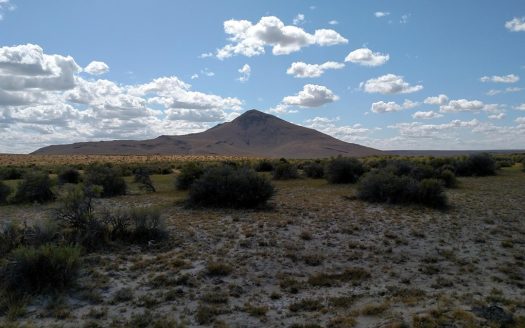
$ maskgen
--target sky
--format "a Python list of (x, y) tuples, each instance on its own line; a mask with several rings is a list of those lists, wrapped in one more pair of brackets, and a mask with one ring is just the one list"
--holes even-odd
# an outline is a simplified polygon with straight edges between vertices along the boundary
[(0, 0), (0, 153), (27, 153), (50, 144), (119, 139), (142, 139), (199, 132), (225, 121), (230, 121), (249, 109), (258, 109), (297, 124), (313, 128), (343, 140), (381, 149), (525, 149), (525, 2), (521, 0), (342, 0), (338, 1), (290, 0), (251, 1), (231, 0), (222, 1), (54, 0)]

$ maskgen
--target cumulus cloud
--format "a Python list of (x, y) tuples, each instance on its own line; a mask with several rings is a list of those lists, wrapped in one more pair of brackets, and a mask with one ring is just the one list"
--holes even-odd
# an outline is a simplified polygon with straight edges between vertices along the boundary
[(2, 21), (4, 17), (4, 13), (7, 11), (13, 11), (15, 8), (16, 7), (12, 4), (11, 4), (9, 0), (0, 0), (0, 21)]
[(484, 76), (480, 78), (480, 81), (483, 82), (504, 83), (515, 83), (519, 81), (520, 80), (519, 76), (512, 74), (508, 74), (510, 75), (502, 76)]
[(249, 80), (251, 73), (251, 67), (247, 64), (245, 64), (237, 71), (242, 75), (237, 79), (241, 82), (246, 82)]
[(516, 17), (511, 20), (506, 22), (505, 25), (505, 27), (509, 30), (513, 32), (524, 32), (525, 30), (525, 17), (521, 17), (521, 18)]
[(361, 48), (353, 51), (348, 54), (345, 59), (345, 62), (350, 62), (365, 66), (379, 66), (385, 64), (390, 58), (388, 54), (383, 54), (378, 52), (374, 52), (367, 48)]
[(67, 90), (75, 86), (74, 75), (82, 70), (71, 56), (52, 55), (43, 54), (43, 50), (39, 45), (27, 44), (17, 46), (0, 48), (0, 89), (21, 92), (34, 89), (47, 90)]
[(0, 47), (0, 152), (26, 152), (50, 144), (107, 139), (141, 139), (154, 137), (163, 134), (181, 134), (197, 132), (210, 127), (211, 123), (222, 121), (241, 109), (243, 102), (237, 98), (221, 96), (192, 90), (191, 85), (174, 76), (157, 78), (145, 84), (123, 85), (104, 79), (86, 80), (80, 76), (81, 69), (70, 56), (54, 55), (45, 54), (40, 46), (28, 44), (10, 47)]
[(274, 107), (269, 109), (268, 112), (273, 113), (295, 113), (298, 111), (292, 107), (309, 108), (319, 107), (325, 104), (337, 101), (340, 98), (331, 91), (331, 90), (324, 86), (311, 84), (307, 84), (303, 86), (303, 90), (299, 91), (296, 95), (284, 97), (280, 103)]
[(237, 55), (243, 55), (249, 57), (260, 55), (265, 53), (265, 47), (272, 47), (272, 53), (275, 55), (284, 55), (299, 51), (300, 49), (311, 45), (328, 46), (348, 43), (348, 40), (335, 31), (330, 29), (321, 29), (315, 30), (313, 34), (306, 32), (301, 28), (291, 25), (286, 25), (278, 18), (274, 16), (261, 17), (259, 22), (255, 24), (246, 20), (236, 20), (232, 19), (224, 22), (224, 30), (226, 34), (230, 35), (229, 40), (232, 42), (217, 51), (216, 57), (222, 60)]
[(521, 124), (525, 124), (525, 117), (517, 117), (515, 120), (516, 123)]
[(296, 15), (293, 20), (293, 24), (295, 25), (299, 25), (303, 23), (305, 19), (305, 15), (300, 13)]
[(515, 87), (508, 87), (510, 88), (500, 89), (493, 89), (489, 90), (486, 94), (490, 96), (494, 96), (500, 94), (512, 93), (519, 92), (523, 90), (523, 88)]
[(341, 118), (337, 117), (333, 119), (325, 117), (315, 117), (315, 118), (306, 120), (302, 125), (309, 128), (315, 129), (324, 133), (332, 136), (339, 139), (349, 142), (360, 142), (368, 139), (367, 135), (373, 130), (364, 127), (360, 124), (346, 125), (337, 125)]
[(330, 25), (337, 25), (340, 23), (336, 20), (331, 20), (327, 23)]
[(325, 104), (336, 101), (340, 98), (331, 91), (331, 90), (324, 86), (316, 85), (312, 84), (308, 84), (303, 87), (303, 90), (299, 92), (293, 96), (288, 96), (283, 98), (282, 103), (289, 106), (310, 107), (319, 107)]
[(439, 95), (434, 97), (427, 97), (424, 101), (425, 104), (436, 105), (445, 105), (447, 104), (449, 99), (446, 95), (442, 94)]
[(431, 119), (443, 117), (443, 115), (438, 113), (434, 111), (418, 111), (413, 114), (412, 113), (412, 118), (417, 119)]
[(489, 115), (488, 118), (494, 120), (500, 120), (506, 117), (506, 114), (504, 113), (501, 113), (497, 114)]
[(478, 112), (483, 111), (496, 113), (502, 111), (502, 106), (497, 104), (485, 104), (481, 101), (477, 100), (457, 99), (459, 100), (451, 100), (445, 105), (440, 105), (440, 112), (445, 113), (470, 112)]
[(368, 93), (394, 94), (403, 93), (411, 93), (419, 91), (423, 89), (423, 85), (416, 85), (412, 86), (407, 82), (404, 81), (403, 76), (400, 76), (392, 74), (387, 74), (374, 79), (369, 80), (360, 84), (361, 89)]
[(344, 68), (345, 64), (336, 62), (330, 61), (322, 64), (309, 64), (302, 62), (294, 62), (287, 70), (287, 74), (292, 75), (297, 78), (307, 78), (318, 77), (322, 75), (326, 70), (331, 69), (339, 69)]
[(378, 18), (386, 17), (386, 16), (390, 15), (390, 12), (388, 12), (378, 11), (374, 13), (374, 16)]
[(84, 69), (85, 72), (92, 75), (101, 75), (108, 72), (109, 71), (109, 67), (106, 63), (99, 61), (93, 61), (87, 65)]
[(514, 109), (522, 111), (525, 111), (525, 103), (518, 105), (514, 107)]
[(404, 109), (410, 109), (414, 108), (419, 105), (418, 104), (417, 102), (414, 102), (410, 100), (405, 100), (403, 104), (398, 104), (394, 102), (387, 102), (381, 101), (372, 103), (371, 108), (371, 112), (376, 113), (384, 113), (395, 112), (400, 111)]

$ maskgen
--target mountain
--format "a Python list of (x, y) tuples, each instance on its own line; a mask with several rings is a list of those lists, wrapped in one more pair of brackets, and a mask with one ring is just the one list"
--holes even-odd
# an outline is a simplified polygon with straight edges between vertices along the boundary
[(62, 145), (54, 145), (41, 148), (32, 153), (42, 155), (72, 154), (131, 155), (169, 154), (184, 155), (210, 155), (300, 158), (319, 158), (340, 155), (357, 157), (382, 154), (382, 151), (351, 143), (344, 142), (315, 130), (296, 125), (271, 115), (255, 110), (250, 110), (230, 122), (220, 124), (203, 132), (177, 136), (170, 136), (164, 135), (153, 139), (141, 141), (129, 140), (122, 140), (78, 143)]

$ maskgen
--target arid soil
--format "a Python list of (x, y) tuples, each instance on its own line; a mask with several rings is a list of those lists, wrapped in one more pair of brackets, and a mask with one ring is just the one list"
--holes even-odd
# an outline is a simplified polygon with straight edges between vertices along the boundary
[[(47, 296), (34, 299), (16, 323), (33, 326), (96, 327), (144, 327), (155, 322), (161, 327), (184, 326), (253, 327), (521, 327), (525, 324), (525, 174), (516, 168), (500, 170), (498, 177), (460, 178), (460, 188), (447, 190), (452, 208), (442, 211), (415, 206), (398, 206), (366, 203), (355, 199), (353, 185), (330, 185), (324, 180), (300, 179), (275, 183), (277, 192), (269, 207), (261, 210), (225, 210), (191, 209), (184, 206), (185, 193), (173, 191), (173, 176), (153, 176), (158, 193), (142, 194), (136, 190), (129, 195), (97, 202), (98, 207), (161, 206), (171, 238), (166, 243), (143, 246), (120, 246), (85, 256), (80, 280), (77, 287), (66, 295), (55, 297)], [(52, 204), (0, 208), (2, 220), (17, 219), (30, 222), (52, 216)]]

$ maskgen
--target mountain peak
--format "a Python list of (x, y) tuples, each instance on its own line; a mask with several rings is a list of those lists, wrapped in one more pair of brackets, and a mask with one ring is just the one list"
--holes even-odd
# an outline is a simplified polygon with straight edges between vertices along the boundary
[(269, 120), (274, 119), (278, 119), (274, 116), (255, 109), (247, 111), (235, 119), (232, 123), (237, 124), (244, 128), (247, 128), (256, 125), (265, 124)]

